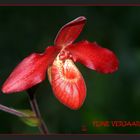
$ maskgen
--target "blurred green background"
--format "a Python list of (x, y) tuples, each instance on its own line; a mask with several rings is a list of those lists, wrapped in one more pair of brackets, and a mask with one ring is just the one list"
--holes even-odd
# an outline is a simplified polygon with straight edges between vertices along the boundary
[[(41, 113), (48, 127), (50, 132), (54, 134), (59, 133), (63, 134), (64, 133), (74, 134), (78, 133), (101, 134), (110, 133), (108, 134), (117, 133), (140, 133), (140, 127), (100, 127), (98, 128), (93, 125), (93, 121), (110, 121), (115, 120), (140, 121), (140, 75), (139, 77), (140, 69), (140, 7), (112, 7), (78, 6), (65, 6), (63, 7), (51, 6), (49, 7), (0, 7), (0, 84), (1, 86), (13, 69), (23, 58), (34, 52), (43, 52), (47, 46), (52, 45), (55, 37), (58, 31), (63, 25), (79, 16), (84, 16), (87, 18), (87, 22), (83, 31), (76, 41), (86, 39), (92, 42), (95, 41), (104, 47), (108, 48), (115, 52), (119, 59), (120, 63), (119, 69), (116, 73), (110, 74), (101, 74), (91, 70), (80, 64), (76, 64), (79, 69), (82, 73), (87, 86), (87, 97), (81, 109), (76, 111), (71, 110), (59, 103), (59, 102), (54, 96), (50, 85), (47, 78), (40, 86), (37, 92), (37, 99)], [(0, 133), (39, 134), (38, 128), (33, 128), (26, 125), (17, 117), (4, 112), (0, 111)], [(4, 105), (18, 109), (30, 109), (30, 106), (26, 92), (6, 95), (1, 92), (0, 95), (0, 103)]]

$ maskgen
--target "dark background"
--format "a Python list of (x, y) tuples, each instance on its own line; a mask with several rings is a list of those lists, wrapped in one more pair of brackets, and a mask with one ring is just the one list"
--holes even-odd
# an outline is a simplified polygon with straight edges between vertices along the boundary
[[(140, 7), (106, 7), (74, 6), (60, 7), (55, 6), (51, 7), (0, 7), (0, 86), (1, 86), (15, 66), (24, 58), (33, 52), (43, 52), (48, 45), (53, 45), (53, 41), (58, 31), (63, 25), (79, 16), (84, 16), (88, 19), (85, 28), (76, 41), (86, 39), (92, 42), (95, 41), (104, 47), (108, 48), (115, 52), (120, 62), (119, 70), (112, 74), (101, 74), (91, 70), (80, 64), (76, 64), (79, 69), (82, 73), (87, 86), (87, 97), (81, 109), (76, 111), (71, 110), (59, 103), (59, 102), (54, 96), (47, 78), (40, 86), (37, 92), (37, 99), (41, 113), (51, 133), (68, 133), (72, 134), (81, 133), (88, 133), (92, 134), (103, 133), (140, 133), (140, 127), (101, 127), (97, 128), (93, 126), (93, 121), (97, 120), (100, 121), (124, 120), (129, 121), (140, 121), (140, 78), (139, 74), (140, 70)], [(30, 127), (25, 124), (17, 117), (4, 112), (0, 111), (0, 133), (11, 133), (34, 134), (39, 133), (37, 128)], [(0, 103), (4, 105), (18, 109), (30, 109), (28, 98), (26, 92), (6, 95), (1, 92), (0, 95)], [(85, 127), (86, 132), (82, 131)]]

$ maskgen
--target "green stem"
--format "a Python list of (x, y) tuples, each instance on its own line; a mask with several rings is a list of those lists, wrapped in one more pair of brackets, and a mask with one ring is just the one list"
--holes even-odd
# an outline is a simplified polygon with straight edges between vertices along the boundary
[(44, 134), (48, 134), (49, 133), (46, 125), (44, 121), (41, 116), (39, 108), (36, 100), (35, 95), (36, 88), (34, 87), (32, 88), (31, 88), (27, 90), (29, 97), (30, 104), (33, 112), (34, 112), (36, 116), (40, 121), (40, 123), (39, 128), (41, 133)]
[(1, 110), (8, 113), (12, 114), (19, 117), (26, 117), (28, 116), (24, 113), (16, 110), (12, 108), (10, 108), (6, 106), (0, 104), (0, 110)]

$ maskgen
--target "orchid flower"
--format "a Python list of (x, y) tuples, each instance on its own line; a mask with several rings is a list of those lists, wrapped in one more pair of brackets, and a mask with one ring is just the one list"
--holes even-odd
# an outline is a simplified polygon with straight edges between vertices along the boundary
[(86, 86), (82, 75), (74, 63), (75, 62), (79, 62), (91, 69), (101, 73), (106, 73), (104, 74), (115, 72), (118, 68), (118, 60), (114, 53), (108, 49), (102, 47), (95, 42), (94, 43), (84, 40), (77, 43), (73, 43), (77, 38), (81, 32), (84, 26), (86, 21), (85, 17), (81, 16), (63, 26), (58, 33), (55, 39), (53, 46), (47, 47), (44, 53), (34, 53), (30, 55), (21, 61), (13, 71), (3, 85), (2, 89), (3, 93), (11, 93), (23, 91), (28, 89), (38, 84), (44, 80), (46, 76), (46, 72), (48, 72), (49, 81), (52, 87), (53, 92), (56, 98), (63, 104), (71, 109), (75, 110), (80, 108), (85, 100), (86, 94)]

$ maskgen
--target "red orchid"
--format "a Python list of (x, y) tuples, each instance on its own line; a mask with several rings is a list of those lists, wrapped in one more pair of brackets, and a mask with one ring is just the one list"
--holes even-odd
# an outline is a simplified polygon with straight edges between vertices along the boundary
[(79, 35), (82, 30), (84, 25), (85, 25), (86, 19), (85, 17), (81, 16), (63, 26), (58, 33), (54, 42), (54, 46), (50, 46), (46, 48), (45, 52), (40, 54), (34, 53), (25, 58), (13, 71), (8, 78), (1, 89), (5, 93), (10, 93), (23, 91), (28, 89), (44, 80), (46, 76), (46, 71), (48, 71), (48, 75), (54, 94), (59, 101), (68, 107), (72, 109), (77, 109), (81, 107), (85, 99), (86, 95), (86, 86), (82, 75), (77, 68), (73, 62), (79, 62), (83, 64), (87, 67), (102, 73), (112, 73), (118, 69), (118, 60), (113, 52), (105, 48), (103, 48), (96, 43), (91, 43), (87, 41), (83, 41), (73, 44), (73, 43)]

